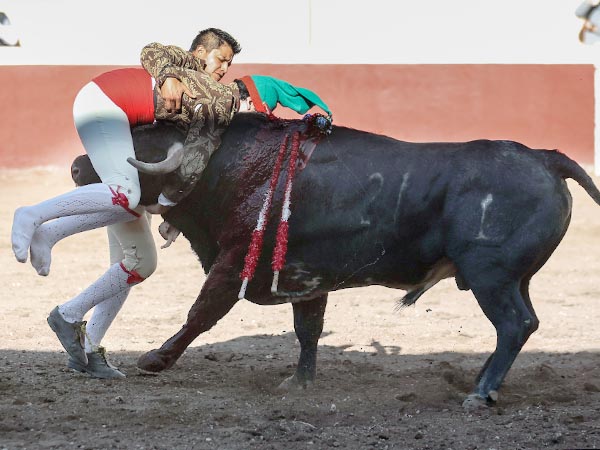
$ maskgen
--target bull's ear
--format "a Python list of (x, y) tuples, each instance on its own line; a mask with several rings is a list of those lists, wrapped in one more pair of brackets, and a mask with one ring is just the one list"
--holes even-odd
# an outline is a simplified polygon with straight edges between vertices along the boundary
[(90, 160), (88, 155), (81, 155), (76, 157), (71, 166), (71, 174), (72, 178), (76, 185), (76, 186), (80, 186), (97, 183), (101, 182), (100, 178), (96, 172)]
[(127, 158), (127, 161), (138, 170), (141, 172), (156, 175), (170, 173), (177, 169), (182, 164), (184, 153), (184, 147), (181, 143), (177, 142), (170, 147), (168, 151), (167, 156), (164, 160), (156, 163), (148, 163), (137, 160), (131, 157)]

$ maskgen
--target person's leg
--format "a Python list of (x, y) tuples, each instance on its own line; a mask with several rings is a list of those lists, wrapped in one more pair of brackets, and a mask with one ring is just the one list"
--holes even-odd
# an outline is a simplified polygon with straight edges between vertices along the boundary
[[(41, 277), (49, 274), (51, 262), (51, 252), (54, 245), (61, 240), (71, 235), (85, 231), (106, 226), (113, 222), (113, 218), (105, 213), (98, 213), (87, 218), (85, 215), (69, 216), (63, 217), (50, 221), (46, 222), (36, 229), (31, 243), (30, 250), (31, 263)], [(122, 253), (120, 245), (109, 225), (108, 225), (109, 250), (110, 248), (111, 261), (117, 262), (122, 260)], [(135, 211), (140, 214), (144, 211), (144, 207), (138, 206)], [(151, 214), (145, 212), (146, 217), (150, 222)]]
[[(93, 83), (89, 83), (80, 92), (75, 101), (73, 111), (76, 128), (93, 165), (103, 183), (79, 187), (72, 192), (28, 208), (23, 212), (15, 214), (13, 245), (17, 259), (26, 260), (29, 243), (37, 226), (50, 219), (65, 216), (81, 215), (86, 218), (86, 230), (91, 225), (87, 222), (96, 220), (95, 213), (105, 213), (110, 216), (104, 224), (131, 224), (131, 232), (139, 236), (141, 248), (148, 239), (144, 234), (150, 234), (144, 217), (132, 210), (137, 206), (141, 195), (137, 172), (127, 161), (127, 157), (134, 156), (133, 144), (126, 114), (116, 105)], [(120, 296), (133, 285), (141, 281), (153, 271), (154, 267), (148, 268), (142, 264), (138, 269), (135, 260), (137, 253), (134, 237), (133, 250), (124, 248), (124, 259), (119, 263), (113, 264), (99, 279), (72, 300), (54, 309), (48, 318), (49, 324), (70, 356), (81, 365), (86, 366), (88, 361), (84, 349), (82, 334), (84, 314), (95, 306), (114, 297)], [(156, 252), (153, 247), (151, 253), (155, 266)], [(144, 256), (140, 260), (149, 259)]]
[(73, 110), (74, 121), (79, 136), (94, 168), (103, 183), (109, 185), (127, 198), (129, 208), (135, 209), (139, 204), (141, 193), (138, 170), (126, 161), (128, 157), (135, 158), (135, 153), (129, 120), (125, 112), (109, 98), (104, 93), (95, 83), (88, 83), (79, 93), (74, 103)]
[[(25, 262), (34, 233), (40, 225), (50, 220), (68, 216), (79, 216), (75, 221), (68, 221), (71, 225), (75, 224), (75, 229), (87, 230), (112, 223), (136, 219), (140, 214), (128, 208), (127, 198), (106, 184), (99, 183), (79, 187), (72, 191), (50, 199), (33, 206), (21, 207), (15, 211), (12, 229), (12, 245), (15, 256), (19, 262)], [(64, 225), (66, 221), (61, 221), (56, 225)]]
[[(30, 249), (31, 264), (40, 276), (47, 276), (50, 270), (52, 249), (57, 242), (71, 235), (85, 231), (109, 225), (117, 219), (114, 211), (110, 213), (105, 212), (61, 217), (44, 223), (36, 229), (31, 242)], [(124, 211), (117, 211), (117, 215), (121, 216), (126, 220), (132, 220), (136, 217)], [(137, 207), (136, 212), (141, 214), (144, 210), (144, 207)], [(120, 244), (116, 240), (116, 246), (120, 248)], [(121, 257), (116, 260), (121, 261)]]
[[(102, 183), (79, 187), (72, 191), (45, 201), (33, 206), (19, 208), (15, 212), (12, 230), (12, 240), (13, 250), (18, 261), (25, 262), (32, 239), (37, 228), (46, 221), (66, 216), (82, 215), (80, 224), (72, 228), (67, 227), (67, 231), (89, 229), (95, 225), (101, 226), (133, 219), (139, 215), (133, 211), (138, 205), (141, 193), (137, 171), (127, 162), (127, 158), (135, 156), (128, 118), (124, 112), (116, 105), (93, 83), (89, 83), (80, 92), (75, 101), (73, 110), (76, 127), (82, 142)], [(85, 217), (98, 213), (108, 214), (106, 220), (98, 222), (96, 217)]]
[(86, 324), (83, 320), (83, 316), (86, 312), (97, 304), (119, 294), (131, 284), (141, 282), (142, 278), (133, 273), (129, 273), (119, 264), (113, 264), (100, 278), (74, 298), (64, 304), (53, 309), (48, 317), (48, 323), (57, 336), (61, 344), (71, 357), (83, 365), (87, 365), (87, 358), (84, 348), (84, 338), (86, 330)]
[[(126, 299), (132, 285), (139, 283), (152, 274), (156, 267), (157, 257), (154, 241), (146, 216), (142, 215), (138, 220), (117, 224), (111, 227), (113, 246), (111, 262), (115, 262), (101, 278), (73, 299), (58, 307), (58, 313), (63, 321), (69, 325), (83, 322), (83, 317), (90, 309), (95, 308), (87, 328), (85, 347), (81, 347), (77, 352), (71, 351), (64, 345), (71, 357), (69, 367), (85, 372), (95, 377), (108, 378), (125, 376), (107, 361), (104, 349), (100, 345), (101, 341)], [(116, 262), (118, 253), (114, 246), (115, 238), (120, 244), (123, 256), (121, 262)], [(81, 358), (82, 353), (86, 354), (86, 362)]]
[[(114, 318), (130, 292), (130, 288), (124, 290), (113, 297), (101, 303), (95, 308), (92, 318), (85, 334), (85, 350), (87, 358), (87, 364), (84, 364), (80, 361), (70, 356), (67, 365), (70, 368), (83, 373), (89, 373), (91, 377), (104, 378), (122, 378), (126, 375), (115, 367), (107, 360), (105, 352), (98, 346), (95, 353), (92, 350), (91, 340), (93, 335), (98, 344), (102, 338), (94, 335), (101, 334), (99, 330), (108, 319), (108, 315), (112, 313)], [(124, 255), (120, 243), (115, 234), (112, 226), (108, 226), (107, 231), (109, 247), (110, 261), (110, 266), (118, 263), (124, 259)], [(32, 244), (32, 265), (34, 244), (39, 232), (44, 226), (43, 224), (35, 235)], [(104, 326), (107, 329), (111, 322)]]
[[(149, 223), (143, 216), (138, 223), (125, 226), (116, 225), (108, 227), (109, 244), (111, 265), (122, 261), (131, 269), (143, 273), (145, 279), (155, 270), (157, 262), (157, 256), (154, 242)], [(85, 348), (88, 353), (99, 347), (104, 336), (126, 299), (130, 289), (125, 289), (121, 293), (97, 305), (87, 326), (87, 336)], [(125, 252), (129, 253), (127, 259)], [(140, 231), (135, 230), (138, 227)]]

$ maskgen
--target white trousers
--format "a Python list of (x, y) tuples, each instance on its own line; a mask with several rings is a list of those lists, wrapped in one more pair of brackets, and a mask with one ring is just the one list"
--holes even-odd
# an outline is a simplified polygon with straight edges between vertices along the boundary
[[(95, 169), (103, 183), (108, 185), (127, 196), (130, 209), (135, 209), (139, 203), (141, 192), (137, 170), (126, 161), (128, 157), (135, 157), (130, 125), (126, 113), (117, 105), (93, 82), (89, 82), (77, 94), (73, 107), (74, 122), (83, 145)], [(144, 277), (149, 276), (156, 267), (156, 250), (146, 214), (142, 214), (139, 219), (125, 224), (110, 225), (107, 230), (116, 237), (111, 243), (111, 260), (115, 262), (113, 247), (116, 241), (120, 244), (125, 266), (131, 268), (129, 261), (137, 262), (136, 270)], [(136, 252), (137, 256), (130, 253)]]
[[(129, 121), (124, 111), (111, 100), (95, 83), (90, 82), (81, 89), (76, 98), (73, 107), (74, 122), (81, 141), (95, 169), (103, 183), (126, 195), (130, 209), (135, 209), (139, 203), (141, 192), (137, 170), (127, 162), (127, 157), (135, 157)], [(143, 211), (137, 220), (107, 226), (111, 267), (121, 262), (127, 270), (135, 270), (145, 279), (154, 272), (157, 262), (156, 249), (150, 226), (150, 215)], [(126, 288), (96, 305), (87, 326), (86, 351), (90, 352), (100, 345), (101, 341), (127, 297), (130, 289)], [(70, 301), (69, 306), (77, 311), (85, 306), (83, 301)], [(69, 312), (64, 304), (62, 313)]]
[(138, 174), (137, 170), (127, 162), (127, 157), (135, 157), (130, 125), (127, 116), (123, 110), (118, 106), (93, 82), (89, 82), (77, 94), (73, 107), (73, 115), (76, 128), (82, 143), (95, 169), (103, 183), (115, 188), (121, 186), (121, 191), (128, 197), (130, 209), (135, 209), (139, 203), (141, 192)]

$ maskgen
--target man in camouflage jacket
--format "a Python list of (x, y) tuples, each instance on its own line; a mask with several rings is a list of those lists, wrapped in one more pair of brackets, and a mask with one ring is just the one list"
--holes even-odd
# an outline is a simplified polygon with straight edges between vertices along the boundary
[[(182, 165), (167, 178), (167, 182), (159, 199), (159, 203), (164, 206), (172, 206), (180, 201), (192, 190), (213, 153), (220, 145), (221, 137), (239, 108), (239, 91), (236, 83), (224, 84), (218, 83), (206, 70), (206, 61), (197, 57), (192, 53), (175, 46), (165, 46), (155, 42), (144, 47), (141, 54), (141, 64), (155, 80), (155, 119), (160, 120), (167, 120), (174, 123), (188, 134), (184, 144), (184, 155)], [(181, 109), (169, 108), (161, 92), (166, 83), (178, 79), (184, 94), (181, 98)], [(227, 60), (227, 54), (221, 55), (217, 51), (217, 58), (224, 56), (224, 64), (230, 64), (231, 59)], [(221, 79), (217, 72), (216, 78)]]

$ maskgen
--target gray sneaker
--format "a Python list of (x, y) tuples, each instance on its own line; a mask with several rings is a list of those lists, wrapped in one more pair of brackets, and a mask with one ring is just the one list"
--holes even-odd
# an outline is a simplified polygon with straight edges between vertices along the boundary
[(109, 379), (114, 378), (124, 378), (127, 376), (122, 372), (120, 371), (107, 360), (106, 355), (106, 351), (104, 347), (99, 347), (96, 352), (87, 353), (88, 362), (85, 366), (72, 357), (69, 358), (67, 366), (72, 369), (89, 375), (93, 378)]
[(60, 342), (71, 358), (78, 361), (81, 365), (87, 365), (87, 357), (84, 349), (85, 329), (86, 321), (70, 323), (65, 320), (60, 313), (57, 306), (52, 310), (47, 319), (49, 326), (56, 334)]

